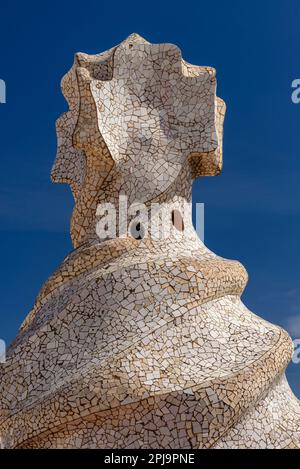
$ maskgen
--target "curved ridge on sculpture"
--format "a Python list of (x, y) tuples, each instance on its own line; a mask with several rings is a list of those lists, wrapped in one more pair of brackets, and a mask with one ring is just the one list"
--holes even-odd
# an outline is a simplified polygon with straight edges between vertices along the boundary
[[(76, 54), (74, 64), (62, 81), (62, 90), (70, 109), (57, 120), (58, 151), (51, 175), (53, 182), (69, 183), (74, 197), (75, 205), (71, 223), (71, 235), (75, 249), (43, 286), (32, 310), (25, 319), (15, 340), (8, 351), (6, 364), (1, 368), (0, 399), (0, 433), (2, 446), (8, 448), (247, 448), (299, 448), (300, 405), (285, 380), (284, 372), (292, 354), (292, 343), (286, 332), (251, 313), (241, 302), (240, 297), (247, 283), (247, 273), (239, 262), (226, 260), (209, 251), (198, 237), (192, 224), (191, 187), (196, 177), (220, 174), (222, 166), (222, 132), (225, 104), (216, 94), (215, 69), (195, 66), (184, 61), (178, 48), (171, 44), (151, 44), (135, 33), (116, 47), (96, 55)], [(147, 211), (138, 219), (145, 235), (135, 240), (120, 221), (123, 215), (119, 196), (126, 196), (128, 204), (142, 203)], [(97, 229), (103, 218), (98, 208), (102, 204), (113, 204), (122, 235), (101, 238)], [(161, 208), (159, 230), (169, 221), (171, 228), (166, 238), (148, 229), (158, 212), (152, 210), (153, 203)], [(179, 213), (182, 223), (180, 230), (174, 221), (174, 213)], [(130, 226), (137, 223), (136, 213), (129, 215)]]

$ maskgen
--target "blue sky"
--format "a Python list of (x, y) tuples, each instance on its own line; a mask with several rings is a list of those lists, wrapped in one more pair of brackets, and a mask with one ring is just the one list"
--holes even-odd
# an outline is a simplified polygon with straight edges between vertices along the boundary
[[(0, 78), (7, 82), (7, 104), (0, 104), (0, 247), (2, 264), (0, 276), (1, 296), (0, 337), (9, 342), (14, 336), (20, 323), (30, 309), (42, 284), (72, 248), (69, 235), (69, 222), (73, 204), (69, 187), (50, 184), (49, 173), (56, 151), (55, 119), (68, 108), (59, 88), (60, 78), (72, 65), (74, 52), (98, 53), (121, 41), (134, 31), (152, 42), (169, 42), (177, 44), (182, 50), (184, 58), (191, 63), (214, 66), (217, 70), (218, 93), (227, 103), (224, 138), (224, 170), (220, 177), (199, 179), (193, 185), (193, 201), (205, 203), (205, 238), (207, 246), (221, 256), (240, 260), (249, 272), (249, 284), (243, 296), (245, 304), (257, 314), (288, 329), (294, 338), (300, 338), (300, 309), (299, 261), (300, 209), (299, 185), (300, 175), (299, 140), (300, 105), (291, 102), (291, 81), (300, 77), (300, 63), (298, 45), (300, 13), (300, 4), (298, 0), (206, 1), (161, 1), (143, 2), (59, 1), (47, 2), (26, 1), (22, 4), (7, 2), (1, 6), (0, 50)], [(291, 364), (288, 370), (289, 381), (300, 398), (300, 365)]]

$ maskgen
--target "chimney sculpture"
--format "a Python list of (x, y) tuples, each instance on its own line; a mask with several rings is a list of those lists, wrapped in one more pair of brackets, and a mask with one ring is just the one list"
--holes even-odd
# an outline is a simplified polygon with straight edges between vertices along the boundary
[(247, 273), (239, 262), (226, 260), (209, 251), (197, 236), (192, 224), (191, 209), (191, 186), (195, 177), (219, 175), (222, 165), (222, 128), (225, 109), (224, 102), (216, 96), (215, 70), (209, 67), (195, 66), (183, 61), (179, 48), (170, 44), (151, 44), (134, 33), (116, 47), (96, 55), (76, 54), (74, 65), (62, 80), (62, 89), (70, 108), (57, 121), (58, 151), (52, 171), (52, 181), (70, 185), (76, 202), (70, 227), (74, 249), (43, 286), (32, 309), (7, 353), (7, 362), (0, 367), (0, 435), (3, 448), (300, 448), (300, 406), (285, 380), (285, 369), (291, 358), (293, 350), (291, 339), (285, 331), (257, 317), (244, 306), (240, 298), (247, 282)]

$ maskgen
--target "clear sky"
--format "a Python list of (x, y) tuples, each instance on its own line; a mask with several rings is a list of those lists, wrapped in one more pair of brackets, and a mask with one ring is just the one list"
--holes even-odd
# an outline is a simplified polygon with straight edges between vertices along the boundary
[[(208, 247), (221, 256), (240, 260), (249, 272), (249, 284), (243, 296), (244, 303), (257, 314), (288, 329), (293, 338), (300, 338), (300, 295), (299, 274), (300, 202), (299, 191), (300, 169), (299, 146), (300, 106), (291, 102), (291, 81), (300, 77), (299, 33), (300, 5), (299, 0), (280, 0), (150, 1), (63, 1), (29, 2), (2, 2), (0, 9), (0, 79), (5, 80), (7, 88), (7, 104), (0, 104), (0, 206), (1, 296), (0, 337), (8, 342), (13, 338), (22, 320), (29, 311), (42, 284), (72, 248), (69, 235), (69, 222), (73, 203), (69, 187), (51, 184), (49, 174), (56, 150), (55, 119), (68, 108), (59, 88), (60, 77), (72, 66), (74, 52), (96, 53), (112, 47), (133, 32), (137, 32), (151, 42), (172, 42), (180, 47), (186, 60), (194, 64), (214, 66), (217, 70), (218, 93), (227, 103), (224, 138), (224, 170), (220, 177), (198, 179), (193, 186), (193, 201), (205, 203), (205, 240)], [(291, 364), (288, 370), (289, 381), (300, 398), (300, 364)]]

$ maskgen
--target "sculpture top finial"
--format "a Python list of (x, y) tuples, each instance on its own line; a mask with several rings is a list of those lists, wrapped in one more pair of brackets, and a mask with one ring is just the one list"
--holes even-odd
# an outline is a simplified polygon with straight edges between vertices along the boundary
[(201, 175), (214, 175), (220, 173), (222, 162), (221, 146), (222, 136), (222, 127), (225, 109), (223, 101), (216, 97), (216, 87), (215, 70), (209, 67), (193, 66), (184, 61), (177, 46), (170, 44), (151, 44), (137, 34), (132, 34), (116, 47), (97, 55), (77, 54), (72, 68), (62, 80), (62, 91), (69, 104), (69, 110), (57, 121), (58, 147), (57, 158), (51, 173), (54, 182), (68, 182), (71, 186), (76, 203), (72, 224), (72, 237), (76, 246), (86, 240), (87, 228), (95, 217), (96, 206), (100, 201), (113, 201), (122, 191), (131, 199), (146, 203), (166, 193), (183, 172), (189, 180)]

